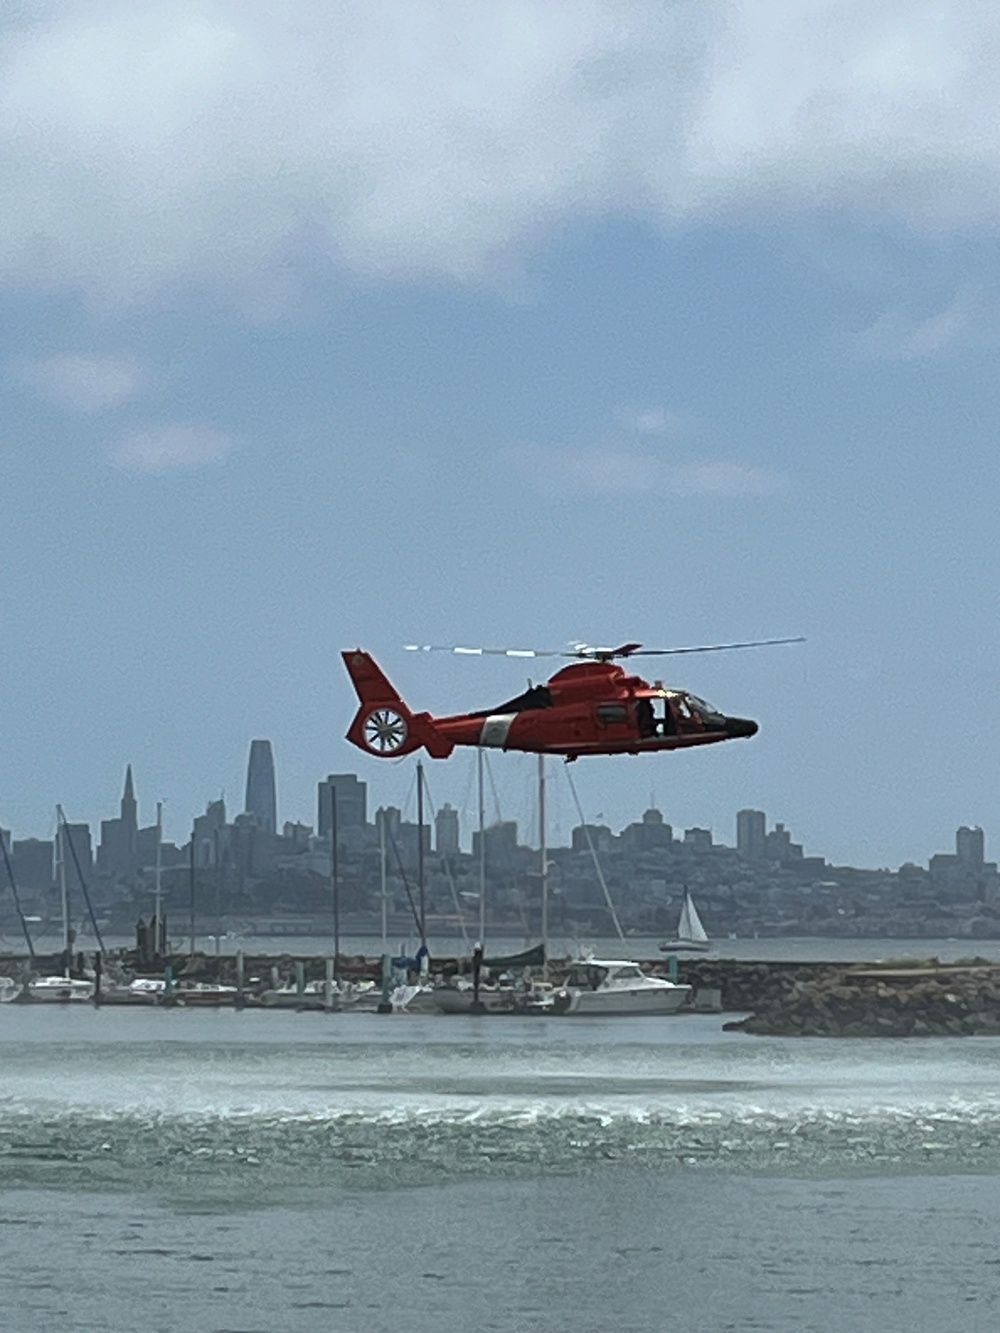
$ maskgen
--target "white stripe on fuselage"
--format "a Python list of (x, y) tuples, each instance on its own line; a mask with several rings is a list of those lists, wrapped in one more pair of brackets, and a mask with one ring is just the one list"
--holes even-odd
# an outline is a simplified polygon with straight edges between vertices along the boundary
[(492, 715), (486, 717), (482, 727), (479, 744), (484, 747), (497, 748), (505, 748), (510, 729), (517, 713)]

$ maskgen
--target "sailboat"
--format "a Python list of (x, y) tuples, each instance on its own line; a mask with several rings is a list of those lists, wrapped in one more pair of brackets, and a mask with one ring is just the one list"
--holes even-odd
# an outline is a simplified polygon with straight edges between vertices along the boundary
[(684, 897), (679, 919), (676, 939), (662, 942), (659, 947), (661, 952), (675, 954), (680, 952), (697, 953), (707, 953), (712, 946), (693, 901), (689, 891), (685, 888)]
[(56, 849), (58, 856), (58, 870), (63, 922), (63, 974), (31, 978), (24, 993), (28, 1000), (35, 1002), (55, 1002), (59, 1003), (89, 1001), (94, 997), (95, 983), (86, 979), (72, 977), (70, 972), (73, 938), (70, 924), (69, 903), (65, 861), (66, 843), (66, 826), (61, 807), (57, 807)]
[[(540, 842), (540, 870), (541, 941), (517, 954), (484, 958), (486, 915), (485, 811), (483, 774), (484, 753), (481, 746), (478, 753), (479, 861), (479, 940), (476, 947), (473, 978), (456, 977), (444, 985), (435, 987), (426, 995), (425, 1004), (444, 1014), (512, 1013), (528, 999), (543, 993), (548, 998), (551, 990), (546, 979), (548, 948), (548, 860), (545, 805), (546, 779), (544, 755), (538, 755), (538, 799)], [(483, 968), (496, 972), (523, 971), (530, 968), (541, 968), (543, 978), (527, 990), (509, 980), (480, 981), (479, 970)], [(410, 1009), (423, 1007), (418, 999), (417, 1005), (407, 1005)]]

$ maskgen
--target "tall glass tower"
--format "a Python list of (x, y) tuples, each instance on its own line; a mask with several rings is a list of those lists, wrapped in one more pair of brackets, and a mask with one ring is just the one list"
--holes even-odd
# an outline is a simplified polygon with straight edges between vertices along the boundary
[(271, 834), (276, 833), (277, 824), (276, 813), (276, 794), (274, 760), (270, 740), (256, 739), (251, 742), (247, 771), (245, 812), (255, 817), (258, 827)]

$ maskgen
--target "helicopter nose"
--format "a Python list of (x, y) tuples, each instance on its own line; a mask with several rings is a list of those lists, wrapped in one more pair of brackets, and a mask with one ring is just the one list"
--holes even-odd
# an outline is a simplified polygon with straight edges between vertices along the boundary
[(730, 738), (746, 738), (754, 736), (758, 731), (758, 723), (754, 720), (737, 717), (726, 717), (725, 722), (726, 735)]

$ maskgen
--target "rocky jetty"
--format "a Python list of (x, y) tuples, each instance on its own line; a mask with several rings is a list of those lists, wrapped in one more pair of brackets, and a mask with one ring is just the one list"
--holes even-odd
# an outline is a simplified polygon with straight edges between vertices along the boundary
[(902, 960), (877, 967), (827, 968), (811, 978), (793, 981), (785, 994), (766, 999), (759, 998), (750, 1017), (727, 1025), (727, 1029), (762, 1035), (842, 1037), (887, 1037), (1000, 1035), (1000, 967), (978, 959), (962, 964), (943, 966), (932, 960)]
[[(797, 987), (827, 976), (832, 970), (843, 971), (849, 964), (810, 962), (742, 960), (698, 957), (679, 961), (679, 980), (698, 989), (716, 989), (720, 992), (722, 1008), (727, 1012), (742, 1013), (760, 1010), (784, 1003), (793, 993)], [(665, 965), (659, 964), (655, 970), (666, 972)]]

